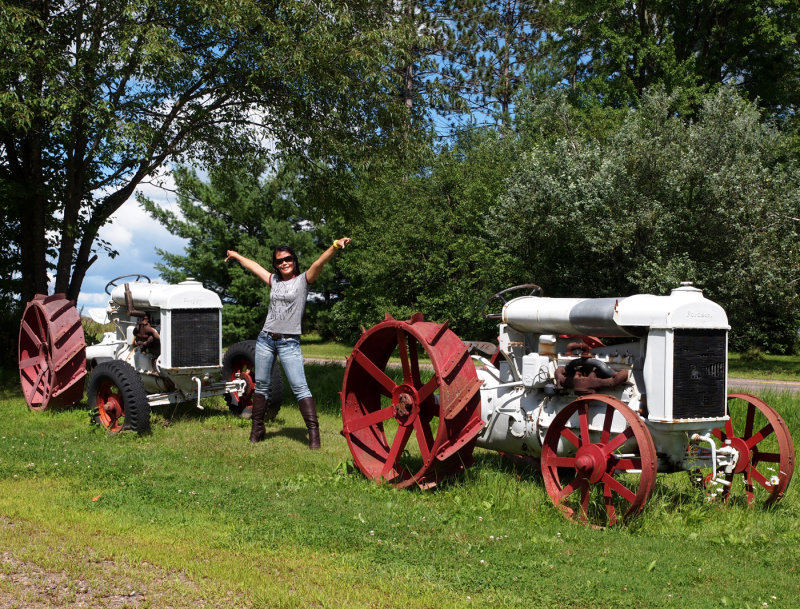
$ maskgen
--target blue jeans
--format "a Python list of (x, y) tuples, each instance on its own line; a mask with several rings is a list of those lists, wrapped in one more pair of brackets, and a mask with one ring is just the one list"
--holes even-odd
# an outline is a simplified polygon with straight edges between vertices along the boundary
[(272, 368), (276, 354), (279, 357), (290, 386), (297, 400), (312, 396), (305, 377), (303, 357), (300, 347), (300, 336), (275, 340), (262, 330), (257, 338), (255, 353), (255, 392), (263, 395), (269, 398), (270, 380)]

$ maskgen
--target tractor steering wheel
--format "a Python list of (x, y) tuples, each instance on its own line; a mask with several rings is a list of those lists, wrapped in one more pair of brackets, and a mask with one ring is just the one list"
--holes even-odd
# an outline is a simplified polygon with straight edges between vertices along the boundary
[(134, 273), (117, 277), (111, 280), (106, 284), (105, 289), (105, 294), (110, 295), (113, 288), (117, 286), (119, 281), (123, 279), (134, 278), (134, 281), (138, 281), (144, 279), (148, 283), (152, 283), (149, 277), (143, 274), (138, 273)]
[(496, 299), (501, 301), (505, 305), (509, 300), (504, 296), (511, 292), (526, 290), (529, 290), (528, 296), (532, 296), (536, 295), (541, 296), (543, 295), (543, 290), (539, 285), (533, 284), (520, 284), (522, 285), (513, 286), (496, 293), (484, 302), (481, 307), (481, 315), (488, 320), (495, 320), (503, 318), (501, 313), (485, 313), (487, 306)]

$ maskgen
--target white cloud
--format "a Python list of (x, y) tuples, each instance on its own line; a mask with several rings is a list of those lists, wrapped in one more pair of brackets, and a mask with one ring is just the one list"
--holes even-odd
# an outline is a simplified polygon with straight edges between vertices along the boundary
[[(135, 197), (131, 197), (112, 215), (110, 223), (104, 226), (99, 232), (99, 238), (109, 242), (112, 248), (117, 250), (118, 254), (113, 260), (106, 251), (98, 251), (98, 259), (90, 268), (84, 280), (78, 300), (78, 308), (86, 308), (105, 307), (108, 297), (103, 290), (109, 281), (120, 276), (140, 273), (147, 276), (154, 281), (159, 281), (160, 277), (154, 266), (159, 259), (156, 248), (175, 253), (182, 253), (187, 241), (173, 234), (151, 217), (138, 204)], [(141, 185), (137, 190), (160, 206), (177, 212), (178, 209), (174, 194), (174, 183), (169, 175), (163, 177), (163, 187), (150, 183)]]

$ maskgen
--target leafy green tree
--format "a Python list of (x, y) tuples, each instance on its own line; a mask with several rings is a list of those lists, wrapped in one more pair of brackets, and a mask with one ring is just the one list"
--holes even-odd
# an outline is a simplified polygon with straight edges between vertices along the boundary
[(383, 319), (385, 312), (403, 320), (420, 311), (429, 319), (439, 321), (449, 320), (451, 328), (464, 338), (477, 339), (495, 337), (496, 326), (480, 318), (480, 304), (492, 294), (509, 285), (509, 268), (497, 263), (498, 250), (493, 240), (487, 238), (485, 215), (504, 190), (504, 179), (509, 173), (518, 153), (515, 138), (500, 136), (495, 130), (485, 129), (462, 135), (452, 147), (430, 154), (411, 171), (406, 165), (365, 179), (361, 185), (359, 204), (364, 214), (347, 226), (354, 241), (338, 262), (343, 276), (347, 279), (341, 300), (335, 304), (330, 314), (330, 326), (338, 339), (354, 341), (362, 328), (367, 328)]
[(509, 124), (517, 94), (524, 88), (529, 73), (541, 59), (539, 44), (543, 35), (544, 17), (541, 0), (443, 0), (438, 8), (445, 25), (446, 44), (442, 69), (445, 80), (467, 100), (473, 114), (486, 116), (496, 124)]
[[(178, 213), (170, 211), (141, 196), (139, 200), (152, 215), (173, 233), (188, 240), (183, 254), (157, 250), (162, 260), (156, 267), (167, 282), (175, 283), (190, 277), (201, 279), (206, 287), (216, 292), (223, 301), (223, 338), (226, 344), (255, 337), (261, 329), (268, 309), (268, 290), (263, 282), (237, 265), (224, 262), (227, 249), (236, 250), (272, 271), (272, 250), (279, 245), (287, 244), (297, 251), (301, 267), (305, 270), (333, 240), (332, 228), (325, 224), (314, 224), (304, 217), (299, 195), (303, 191), (295, 172), (286, 167), (265, 178), (265, 162), (252, 159), (249, 164), (227, 163), (212, 169), (206, 182), (195, 171), (182, 167), (175, 171)], [(338, 293), (334, 264), (328, 264), (313, 287), (329, 306)]]
[(662, 294), (686, 279), (692, 281), (726, 309), (732, 326), (732, 346), (737, 349), (755, 346), (781, 353), (795, 348), (800, 310), (798, 284), (800, 221), (800, 168), (789, 152), (790, 140), (761, 119), (758, 108), (725, 87), (704, 99), (695, 121), (685, 119), (674, 111), (682, 96), (661, 93), (645, 94), (640, 110), (628, 112), (619, 131), (605, 140), (577, 135), (589, 132), (578, 124), (580, 116), (551, 101), (529, 109), (529, 113), (567, 118), (561, 136), (532, 147), (507, 185), (507, 193), (490, 220), (491, 232), (502, 251), (514, 253), (518, 260), (516, 275), (531, 276), (553, 296), (621, 296), (640, 292)]
[(377, 147), (392, 137), (392, 123), (400, 111), (386, 92), (390, 84), (379, 71), (392, 47), (393, 35), (386, 15), (391, 3), (359, 0), (345, 4), (331, 0), (219, 0), (112, 0), (91, 3), (62, 0), (3, 0), (0, 19), (0, 181), (3, 193), (2, 212), (7, 225), (16, 227), (12, 242), (21, 255), (20, 279), (15, 288), (24, 300), (48, 288), (48, 270), (54, 270), (55, 290), (76, 299), (85, 274), (96, 257), (98, 231), (133, 192), (138, 184), (165, 164), (188, 160), (206, 166), (265, 147), (305, 165), (304, 176), (310, 180), (322, 176), (336, 184), (336, 175), (346, 176), (352, 166), (366, 163)]
[(635, 103), (647, 88), (660, 84), (670, 91), (682, 89), (689, 102), (720, 82), (733, 85), (771, 111), (785, 114), (796, 110), (800, 101), (800, 57), (797, 52), (800, 13), (796, 0), (655, 0), (643, 2), (630, 0), (567, 0), (549, 5), (548, 13), (552, 29), (547, 48), (556, 66), (549, 84), (566, 83), (579, 94), (598, 95), (609, 104)]

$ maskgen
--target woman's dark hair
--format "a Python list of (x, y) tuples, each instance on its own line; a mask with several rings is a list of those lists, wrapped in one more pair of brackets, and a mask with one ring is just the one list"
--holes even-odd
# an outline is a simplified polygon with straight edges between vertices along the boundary
[(290, 246), (286, 245), (280, 245), (275, 248), (273, 253), (272, 260), (272, 265), (279, 277), (280, 277), (280, 272), (278, 266), (276, 262), (277, 258), (277, 254), (280, 252), (286, 252), (290, 254), (292, 258), (294, 265), (294, 273), (297, 275), (301, 274), (298, 258), (294, 250)]

